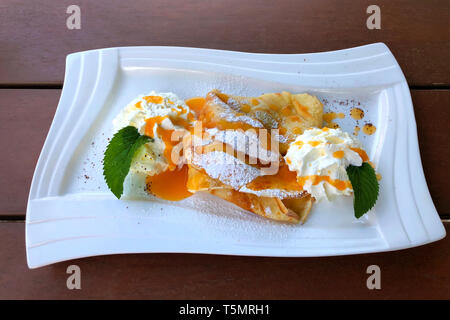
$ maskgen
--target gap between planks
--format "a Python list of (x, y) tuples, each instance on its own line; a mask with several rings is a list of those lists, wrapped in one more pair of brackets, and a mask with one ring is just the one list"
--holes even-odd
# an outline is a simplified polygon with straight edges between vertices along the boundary
[[(0, 89), (63, 89), (63, 83), (45, 83), (33, 84), (29, 84), (23, 83), (25, 84), (0, 84)], [(422, 86), (418, 85), (409, 85), (409, 90), (450, 90), (450, 86), (441, 84), (432, 84), (430, 85), (426, 85)]]

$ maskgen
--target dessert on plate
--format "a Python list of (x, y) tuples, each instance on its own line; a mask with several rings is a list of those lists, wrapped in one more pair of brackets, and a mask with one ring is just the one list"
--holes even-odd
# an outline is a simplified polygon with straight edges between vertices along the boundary
[(179, 201), (198, 192), (205, 192), (230, 202), (245, 210), (269, 219), (291, 223), (304, 223), (315, 201), (330, 201), (339, 196), (354, 196), (355, 215), (359, 217), (372, 208), (377, 198), (378, 188), (374, 170), (369, 163), (369, 159), (360, 142), (353, 136), (337, 128), (323, 127), (323, 105), (316, 97), (306, 93), (294, 94), (287, 92), (263, 94), (257, 97), (236, 96), (213, 89), (203, 97), (194, 97), (184, 101), (172, 93), (159, 93), (152, 91), (133, 100), (117, 115), (113, 122), (115, 134), (104, 155), (104, 176), (109, 187), (119, 199), (123, 192), (123, 181), (129, 172), (146, 176), (146, 191), (159, 198), (171, 201)]

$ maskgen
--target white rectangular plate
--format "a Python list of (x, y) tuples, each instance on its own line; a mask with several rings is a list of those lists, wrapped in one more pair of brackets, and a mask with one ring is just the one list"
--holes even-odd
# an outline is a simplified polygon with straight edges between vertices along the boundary
[[(69, 259), (96, 255), (124, 253), (175, 252), (267, 256), (318, 256), (352, 254), (393, 250), (417, 246), (444, 238), (445, 231), (430, 197), (421, 165), (413, 108), (407, 83), (394, 57), (383, 43), (332, 52), (308, 54), (259, 54), (177, 47), (131, 47), (104, 49), (71, 54), (67, 58), (64, 87), (55, 116), (35, 170), (29, 197), (26, 220), (26, 241), (28, 265), (33, 268)], [(253, 96), (269, 92), (306, 92), (318, 96), (324, 103), (325, 111), (343, 112), (346, 117), (337, 121), (344, 130), (351, 132), (356, 124), (373, 123), (377, 129), (373, 136), (358, 135), (381, 175), (379, 202), (369, 214), (358, 220), (353, 217), (352, 201), (350, 197), (331, 203), (316, 204), (306, 225), (290, 225), (269, 221), (242, 211), (219, 199), (196, 195), (181, 202), (116, 200), (103, 181), (101, 161), (107, 140), (112, 135), (111, 121), (126, 104), (138, 95), (151, 91), (174, 92), (182, 98), (203, 96), (214, 87), (235, 95)], [(353, 105), (365, 110), (365, 118), (357, 123), (348, 114)]]

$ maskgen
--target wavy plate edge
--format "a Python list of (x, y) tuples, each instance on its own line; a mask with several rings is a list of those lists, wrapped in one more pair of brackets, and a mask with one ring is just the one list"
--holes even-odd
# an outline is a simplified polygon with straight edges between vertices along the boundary
[[(298, 64), (304, 66), (309, 66), (311, 71), (323, 64), (338, 64), (342, 67), (355, 61), (364, 61), (372, 59), (384, 59), (387, 66), (383, 69), (375, 70), (375, 72), (384, 72), (389, 69), (389, 76), (383, 77), (383, 81), (369, 81), (369, 85), (387, 86), (400, 83), (399, 91), (396, 95), (402, 95), (407, 102), (403, 107), (412, 119), (412, 125), (407, 126), (407, 134), (411, 134), (416, 125), (411, 100), (405, 78), (393, 55), (384, 44), (377, 43), (370, 45), (347, 49), (320, 53), (302, 54), (258, 54), (218, 50), (175, 47), (127, 47), (103, 49), (82, 52), (68, 55), (66, 63), (66, 72), (63, 89), (56, 113), (36, 167), (33, 179), (28, 202), (26, 224), (27, 261), (30, 268), (41, 266), (59, 261), (85, 256), (102, 254), (94, 252), (83, 255), (74, 255), (70, 257), (53, 257), (44, 259), (42, 254), (34, 251), (43, 246), (37, 246), (29, 241), (29, 224), (33, 214), (30, 210), (30, 201), (44, 197), (54, 196), (58, 188), (52, 185), (52, 179), (47, 186), (47, 193), (40, 189), (46, 186), (44, 180), (51, 171), (48, 161), (55, 160), (49, 155), (56, 149), (54, 139), (61, 134), (58, 129), (59, 123), (67, 123), (70, 112), (74, 112), (69, 101), (73, 101), (78, 95), (82, 78), (86, 68), (85, 61), (86, 57), (97, 55), (97, 58), (115, 59), (117, 67), (134, 59), (145, 59), (150, 60), (162, 54), (167, 61), (168, 57), (164, 52), (174, 55), (171, 61), (186, 61), (186, 55), (200, 53), (197, 57), (197, 62), (206, 56), (213, 56), (217, 59), (226, 59), (228, 71), (243, 70), (238, 66), (233, 66), (232, 62), (240, 61), (256, 63), (258, 66), (274, 68)], [(419, 158), (408, 164), (408, 168), (415, 168), (420, 170), (418, 179), (422, 182), (420, 190), (412, 188), (414, 195), (425, 194), (424, 201), (427, 214), (417, 209), (415, 213), (422, 219), (422, 225), (426, 232), (434, 236), (413, 241), (408, 235), (409, 242), (397, 242), (396, 246), (390, 240), (388, 248), (376, 247), (371, 250), (367, 247), (359, 251), (356, 247), (351, 253), (344, 250), (336, 254), (347, 254), (395, 250), (425, 244), (445, 237), (445, 230), (431, 200), (424, 176), (419, 154)], [(408, 140), (408, 151), (418, 150), (417, 135), (415, 131), (413, 138)], [(350, 72), (346, 80), (345, 88), (352, 87), (350, 77), (359, 78), (364, 71)], [(310, 77), (308, 85), (314, 86), (314, 82), (311, 78), (321, 78), (315, 74), (304, 73), (301, 77)], [(295, 81), (295, 72), (288, 72), (286, 82)], [(404, 220), (401, 216), (404, 232), (411, 235), (412, 229), (404, 225)], [(89, 97), (97, 93), (95, 87), (87, 88)], [(149, 251), (119, 250), (115, 253), (140, 252), (150, 252)], [(226, 250), (222, 253), (213, 251), (209, 252), (197, 252), (202, 253), (234, 254)], [(99, 62), (95, 79), (98, 79), (101, 62)], [(152, 251), (153, 252), (184, 252), (186, 251)], [(93, 98), (88, 98), (85, 104), (85, 108)], [(111, 247), (105, 254), (114, 253)], [(335, 255), (328, 252), (319, 255)], [(331, 88), (341, 87), (335, 83)], [(300, 256), (315, 256), (304, 253)], [(244, 73), (248, 75), (249, 70), (244, 69)], [(62, 163), (59, 157), (55, 163)], [(115, 82), (115, 74), (110, 81)], [(327, 62), (319, 62), (324, 58)], [(269, 256), (279, 256), (273, 253)], [(337, 75), (332, 73), (331, 78)], [(340, 59), (331, 60), (336, 57)]]

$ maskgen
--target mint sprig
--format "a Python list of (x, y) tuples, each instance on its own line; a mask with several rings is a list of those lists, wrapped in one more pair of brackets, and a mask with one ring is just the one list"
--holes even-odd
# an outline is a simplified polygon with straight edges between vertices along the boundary
[(140, 135), (137, 129), (132, 126), (127, 126), (117, 132), (110, 141), (104, 154), (103, 165), (103, 174), (106, 182), (109, 188), (117, 198), (120, 198), (123, 193), (123, 183), (130, 169), (132, 160), (136, 153), (145, 143), (149, 142), (152, 138), (144, 135)]
[(377, 200), (379, 191), (379, 186), (375, 171), (369, 163), (365, 162), (360, 167), (351, 165), (346, 168), (347, 173), (353, 188), (354, 196), (354, 213), (356, 218), (360, 218), (374, 206)]

